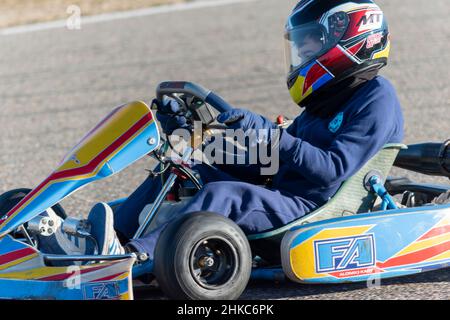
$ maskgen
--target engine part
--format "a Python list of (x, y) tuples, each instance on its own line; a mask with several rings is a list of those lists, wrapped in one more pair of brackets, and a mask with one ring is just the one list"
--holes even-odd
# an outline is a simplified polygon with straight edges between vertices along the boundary
[(395, 166), (405, 169), (428, 175), (439, 176), (444, 176), (450, 178), (450, 140), (443, 143), (425, 143), (408, 145), (408, 149), (404, 149), (400, 151), (394, 163)]
[(62, 229), (65, 233), (78, 237), (89, 237), (90, 235), (90, 227), (91, 229), (90, 223), (86, 220), (69, 217), (65, 220), (63, 224)]

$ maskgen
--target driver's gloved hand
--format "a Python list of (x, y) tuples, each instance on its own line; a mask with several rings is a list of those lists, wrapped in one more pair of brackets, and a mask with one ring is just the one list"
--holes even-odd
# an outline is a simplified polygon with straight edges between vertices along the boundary
[(217, 121), (221, 123), (226, 124), (229, 128), (237, 130), (237, 129), (241, 129), (248, 134), (252, 134), (251, 130), (256, 130), (254, 132), (258, 138), (258, 142), (262, 142), (269, 143), (275, 132), (276, 132), (277, 126), (275, 123), (260, 115), (244, 109), (232, 109), (232, 110), (222, 113), (217, 117)]
[(170, 135), (177, 129), (181, 128), (185, 129), (192, 130), (192, 125), (188, 123), (187, 118), (182, 114), (181, 109), (179, 104), (176, 100), (172, 98), (164, 97), (162, 104), (159, 100), (155, 99), (152, 101), (152, 105), (156, 105), (157, 109), (156, 116), (161, 125), (162, 130), (166, 135)]

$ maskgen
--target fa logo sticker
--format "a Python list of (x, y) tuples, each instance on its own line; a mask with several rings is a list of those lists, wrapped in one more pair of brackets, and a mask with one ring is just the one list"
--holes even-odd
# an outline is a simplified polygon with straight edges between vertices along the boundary
[(329, 123), (328, 128), (332, 133), (336, 133), (341, 126), (343, 121), (344, 116), (343, 112), (339, 112), (334, 119)]
[(364, 235), (349, 237), (314, 241), (315, 257), (315, 265), (317, 273), (326, 273), (345, 270), (369, 267), (375, 265), (375, 256), (374, 237), (372, 233)]
[(115, 299), (119, 298), (119, 288), (117, 282), (99, 282), (97, 283), (88, 283), (83, 285), (84, 298), (87, 300), (96, 300), (111, 299)]

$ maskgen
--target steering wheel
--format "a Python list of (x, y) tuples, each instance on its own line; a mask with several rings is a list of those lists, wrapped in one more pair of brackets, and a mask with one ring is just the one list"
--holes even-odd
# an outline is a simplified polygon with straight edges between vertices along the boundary
[[(234, 108), (218, 95), (210, 90), (206, 89), (201, 86), (191, 82), (179, 81), (167, 81), (159, 84), (156, 90), (156, 99), (162, 103), (164, 96), (167, 96), (176, 99), (182, 107), (182, 111), (186, 117), (192, 121), (193, 120), (201, 121), (205, 130), (202, 132), (208, 132), (208, 136), (215, 136), (218, 131), (222, 131), (228, 128), (227, 125), (240, 120), (240, 118), (234, 119), (223, 124), (212, 124), (216, 119), (216, 115), (213, 110), (210, 109), (209, 105), (218, 112), (221, 113), (229, 111)], [(227, 151), (223, 150), (224, 156), (229, 154)], [(185, 99), (181, 99), (178, 95), (184, 95)], [(168, 140), (169, 147), (174, 150), (174, 149)], [(235, 142), (230, 142), (238, 146)], [(230, 154), (229, 156), (234, 156), (234, 154)], [(203, 138), (199, 140), (203, 142)], [(195, 150), (198, 146), (194, 146)]]
[(199, 85), (190, 82), (178, 81), (167, 81), (159, 84), (156, 90), (156, 97), (161, 103), (164, 96), (170, 96), (172, 97), (176, 94), (184, 94), (195, 98), (210, 105), (220, 113), (226, 112), (231, 110), (233, 108), (219, 96), (210, 90), (204, 88)]
[[(206, 89), (201, 86), (191, 82), (179, 81), (167, 81), (159, 84), (156, 90), (156, 97), (158, 101), (162, 103), (165, 96), (175, 99), (181, 105), (181, 113), (192, 122), (197, 121), (201, 122), (205, 131), (209, 129), (216, 130), (224, 130), (229, 127), (226, 126), (241, 119), (232, 119), (232, 121), (221, 124), (215, 124), (211, 125), (216, 119), (216, 112), (221, 113), (232, 110), (234, 108), (230, 105), (218, 95), (211, 91)], [(210, 130), (209, 130), (210, 134), (215, 134)], [(211, 107), (217, 111), (211, 110)], [(179, 96), (183, 95), (183, 99)]]

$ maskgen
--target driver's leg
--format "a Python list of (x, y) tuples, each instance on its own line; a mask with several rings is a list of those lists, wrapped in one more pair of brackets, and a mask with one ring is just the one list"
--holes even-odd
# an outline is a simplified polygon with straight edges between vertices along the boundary
[(139, 227), (139, 216), (146, 205), (153, 202), (156, 198), (160, 190), (162, 185), (160, 176), (155, 178), (150, 176), (136, 189), (114, 213), (114, 227), (118, 234), (122, 242), (124, 242), (132, 238), (134, 234)]
[[(251, 234), (258, 233), (281, 227), (306, 214), (314, 210), (317, 206), (313, 203), (304, 199), (287, 194), (277, 190), (272, 190), (250, 184), (245, 182), (227, 181), (207, 183), (201, 191), (183, 208), (180, 209), (178, 216), (194, 212), (203, 211), (215, 212), (229, 218), (239, 225), (246, 234)], [(140, 239), (132, 240), (127, 246), (134, 247), (136, 251), (148, 253), (150, 259), (153, 259), (154, 249), (160, 234), (167, 224), (167, 222)]]
[[(114, 227), (117, 232), (119, 237), (123, 243), (132, 238), (139, 227), (139, 217), (144, 208), (155, 200), (162, 187), (161, 178), (159, 177), (154, 178), (150, 176), (136, 189), (114, 213)], [(212, 182), (223, 181), (239, 181), (237, 178), (217, 168), (203, 164), (198, 164), (192, 168), (199, 173), (202, 180), (205, 184)]]

